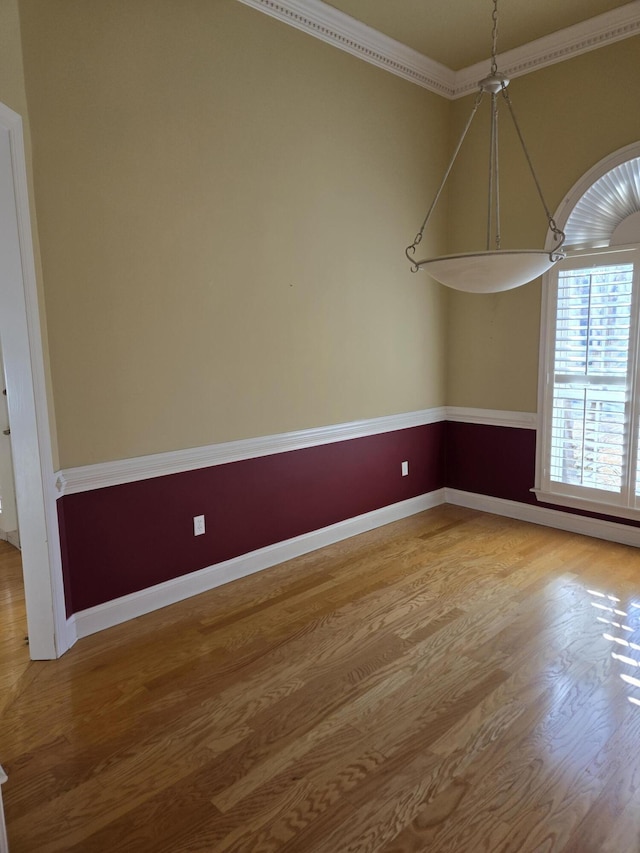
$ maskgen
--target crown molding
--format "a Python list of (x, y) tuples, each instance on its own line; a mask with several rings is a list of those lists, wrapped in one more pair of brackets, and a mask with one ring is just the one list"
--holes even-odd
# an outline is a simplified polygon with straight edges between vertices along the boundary
[[(456, 72), (347, 15), (319, 0), (238, 0), (245, 4), (387, 71), (451, 100), (462, 97), (477, 89), (478, 81), (486, 75), (488, 59)], [(628, 4), (499, 55), (497, 59), (501, 71), (512, 79), (640, 33), (640, 0), (633, 0)]]
[[(511, 79), (527, 74), (635, 35), (640, 34), (640, 0), (635, 0), (631, 3), (533, 41), (516, 49), (497, 55), (497, 63), (501, 72)], [(488, 73), (488, 59), (463, 69), (456, 73), (453, 98), (460, 98), (478, 89), (478, 81)]]
[(249, 6), (370, 63), (449, 99), (454, 98), (456, 73), (445, 66), (318, 0), (238, 0), (243, 4)]

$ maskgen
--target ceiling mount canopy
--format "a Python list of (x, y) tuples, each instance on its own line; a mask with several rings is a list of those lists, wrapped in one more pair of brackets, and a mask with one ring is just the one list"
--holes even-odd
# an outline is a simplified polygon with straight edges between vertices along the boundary
[[(478, 293), (500, 292), (520, 286), (538, 277), (565, 255), (561, 250), (565, 235), (557, 226), (546, 203), (528, 151), (525, 144), (507, 89), (509, 80), (497, 70), (497, 50), (498, 0), (493, 0), (493, 24), (490, 74), (479, 82), (479, 89), (470, 115), (422, 225), (413, 242), (406, 250), (406, 255), (412, 265), (412, 273), (423, 269), (439, 282), (454, 289)], [(416, 260), (415, 254), (474, 118), (486, 93), (490, 94), (491, 106), (489, 171), (486, 237), (486, 250)], [(498, 95), (506, 105), (524, 153), (555, 243), (551, 251), (540, 249), (525, 249), (509, 250), (501, 248), (500, 217), (500, 192), (498, 146)]]

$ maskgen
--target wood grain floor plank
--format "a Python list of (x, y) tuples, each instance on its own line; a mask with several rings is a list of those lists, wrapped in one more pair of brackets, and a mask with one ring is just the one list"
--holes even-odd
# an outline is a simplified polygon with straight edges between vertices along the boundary
[[(298, 850), (309, 849), (322, 853), (339, 850), (345, 853), (365, 853), (376, 850), (389, 838), (395, 836), (400, 828), (410, 821), (415, 811), (426, 795), (428, 772), (436, 760), (430, 754), (421, 752), (410, 762), (405, 761), (393, 764), (394, 772), (381, 772), (375, 798), (358, 798), (354, 809), (345, 812), (345, 820), (335, 819), (330, 826), (311, 825), (309, 832), (301, 835), (297, 840)], [(348, 801), (353, 804), (352, 796), (347, 796)]]
[[(174, 842), (182, 850), (271, 849), (293, 835), (292, 826), (298, 833), (312, 822), (319, 819), (335, 806), (339, 808), (346, 791), (355, 786), (385, 758), (370, 749), (361, 733), (347, 726), (320, 741), (279, 774), (265, 779), (261, 785), (216, 821), (194, 832), (189, 832)], [(166, 848), (161, 844), (159, 851)], [(167, 846), (168, 851), (176, 848)]]
[(635, 757), (640, 736), (640, 551), (460, 508), (443, 506), (310, 554), (79, 642), (58, 662), (30, 663), (23, 644), (24, 609), (18, 552), (0, 542), (0, 758), (10, 778), (3, 788), (12, 853), (202, 853), (284, 851), (291, 853), (428, 851), (432, 853), (528, 853), (640, 853), (640, 758)]
[[(522, 717), (511, 733), (508, 750), (506, 742), (501, 753), (484, 751), (478, 760), (465, 767), (459, 778), (472, 783), (463, 808), (442, 825), (432, 827), (428, 840), (439, 852), (472, 849), (473, 839), (486, 838), (493, 844), (492, 827), (495, 815), (491, 803), (500, 803), (500, 821), (507, 829), (500, 837), (501, 850), (510, 851), (549, 849), (561, 850), (568, 840), (568, 835), (575, 827), (599, 792), (592, 778), (588, 778), (585, 771), (609, 736), (610, 689), (606, 672), (594, 665), (572, 685), (558, 704), (551, 704), (542, 716), (530, 707), (533, 719), (523, 732)], [(430, 812), (427, 806), (423, 816), (428, 818)], [(551, 829), (556, 838), (548, 838)]]

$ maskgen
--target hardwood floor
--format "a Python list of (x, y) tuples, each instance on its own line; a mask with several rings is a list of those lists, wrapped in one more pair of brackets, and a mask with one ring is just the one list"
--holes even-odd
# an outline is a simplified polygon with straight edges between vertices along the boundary
[[(22, 688), (23, 680), (30, 665), (28, 646), (26, 638), (27, 632), (25, 604), (20, 551), (5, 541), (0, 540), (0, 713), (12, 699), (15, 692)], [(2, 728), (0, 728), (0, 754), (2, 751)]]
[(640, 838), (640, 550), (453, 507), (441, 507), (306, 556), (84, 640), (58, 662), (9, 665), (9, 695), (0, 715), (0, 761), (9, 775), (4, 792), (11, 853), (263, 851), (307, 853), (535, 851), (574, 853), (639, 853)]

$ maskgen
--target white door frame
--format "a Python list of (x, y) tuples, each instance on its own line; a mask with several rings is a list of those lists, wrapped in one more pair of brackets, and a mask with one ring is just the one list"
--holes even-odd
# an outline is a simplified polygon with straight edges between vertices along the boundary
[(0, 103), (0, 339), (2, 343), (12, 439), (17, 509), (20, 528), (30, 654), (32, 659), (53, 659), (64, 653), (75, 641), (73, 622), (66, 620), (52, 453), (40, 322), (21, 116)]

